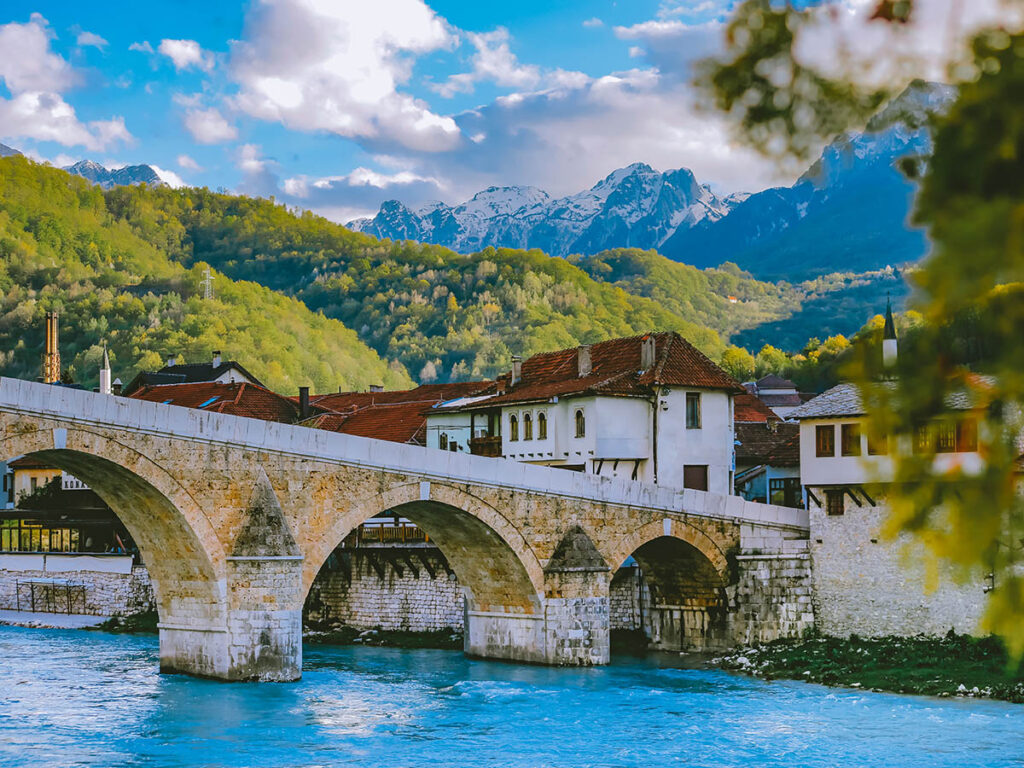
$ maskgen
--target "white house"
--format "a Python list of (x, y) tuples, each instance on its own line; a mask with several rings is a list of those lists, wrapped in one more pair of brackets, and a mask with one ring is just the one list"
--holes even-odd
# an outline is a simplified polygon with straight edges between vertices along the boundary
[(449, 448), (455, 442), (460, 450), (612, 477), (731, 493), (733, 469), (733, 395), (743, 391), (740, 385), (677, 333), (653, 333), (536, 355), (524, 361), (514, 360), (512, 371), (499, 379), (496, 393), (442, 403), (427, 413), (428, 447)]

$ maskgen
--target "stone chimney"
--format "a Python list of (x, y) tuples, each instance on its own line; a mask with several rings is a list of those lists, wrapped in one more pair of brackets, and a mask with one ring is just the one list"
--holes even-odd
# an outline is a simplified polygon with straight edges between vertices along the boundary
[(58, 335), (59, 323), (58, 312), (46, 312), (46, 343), (43, 363), (42, 380), (46, 383), (55, 383), (61, 381), (61, 365)]
[(116, 396), (120, 396), (122, 394), (123, 384), (119, 377), (113, 381), (112, 386), (112, 394)]
[(299, 416), (300, 420), (304, 420), (310, 417), (309, 386), (301, 386), (299, 389)]
[(99, 374), (99, 390), (100, 394), (108, 395), (112, 394), (111, 370), (107, 348), (104, 346), (102, 365)]
[(217, 368), (221, 365), (222, 361), (221, 356), (221, 352), (218, 350), (212, 352), (212, 364), (213, 368)]
[(591, 345), (582, 345), (578, 347), (577, 357), (578, 363), (578, 377), (584, 377), (590, 375), (592, 368)]
[(887, 306), (883, 333), (882, 352), (882, 360), (884, 368), (891, 368), (896, 365), (898, 354), (898, 343), (894, 321), (891, 308), (891, 300), (887, 300)]
[(177, 363), (177, 357), (173, 354), (169, 354), (167, 360), (167, 367), (174, 367)]
[(510, 383), (510, 387), (516, 386), (522, 379), (522, 358), (517, 355), (512, 355), (512, 363)]
[(642, 339), (641, 346), (641, 358), (640, 369), (644, 371), (653, 368), (655, 363), (656, 347), (655, 337), (652, 335), (647, 335)]

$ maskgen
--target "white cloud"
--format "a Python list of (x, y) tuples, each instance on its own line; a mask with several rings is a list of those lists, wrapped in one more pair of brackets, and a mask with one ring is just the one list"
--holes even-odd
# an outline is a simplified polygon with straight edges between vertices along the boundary
[(450, 97), (460, 92), (472, 92), (476, 82), (483, 81), (493, 82), (501, 86), (516, 88), (532, 88), (540, 82), (541, 76), (539, 68), (532, 65), (522, 65), (511, 51), (509, 45), (510, 36), (507, 29), (500, 27), (489, 33), (467, 33), (467, 37), (476, 50), (471, 60), (473, 65), (473, 72), (454, 74), (443, 83), (434, 88), (443, 97)]
[(631, 46), (628, 51), (630, 57), (635, 58), (639, 58), (644, 56), (646, 52), (645, 49), (639, 46)]
[(162, 39), (157, 49), (159, 53), (169, 58), (177, 71), (181, 71), (194, 68), (207, 72), (212, 70), (214, 62), (213, 56), (210, 52), (204, 51), (196, 41), (185, 39)]
[(177, 156), (177, 164), (182, 168), (190, 170), (198, 171), (202, 170), (201, 166), (192, 158), (186, 154), (182, 154)]
[(293, 130), (323, 131), (361, 140), (392, 142), (420, 151), (436, 151), (452, 147), (461, 140), (454, 120), (434, 113), (426, 103), (398, 90), (411, 77), (412, 57), (453, 46), (456, 39), (448, 25), (420, 0), (377, 0), (372, 3), (340, 3), (329, 0), (264, 0), (247, 16), (244, 39), (234, 45), (230, 60), (231, 75), (240, 88), (233, 102), (238, 109), (258, 119), (280, 123)]
[(134, 42), (129, 45), (129, 50), (139, 52), (150, 54), (154, 54), (155, 52), (149, 41), (143, 41), (141, 42)]
[(155, 165), (149, 164), (160, 178), (171, 187), (176, 189), (189, 185), (178, 174), (172, 171), (164, 169)]
[(217, 108), (194, 108), (187, 111), (184, 121), (186, 128), (196, 141), (203, 144), (214, 144), (236, 139), (238, 135), (237, 129), (225, 118)]
[(399, 199), (413, 201), (439, 198), (446, 194), (443, 185), (436, 179), (405, 171), (389, 174), (381, 173), (368, 168), (360, 167), (345, 175), (320, 177), (298, 176), (286, 179), (282, 186), (284, 193), (300, 201), (302, 205), (334, 220), (344, 223), (356, 218), (375, 214), (381, 203), (390, 199)]
[(108, 45), (108, 41), (96, 34), (86, 31), (81, 31), (76, 38), (76, 44), (80, 47), (93, 47), (102, 50)]
[(596, 28), (601, 27), (605, 24), (600, 18), (596, 17), (592, 17), (582, 22), (582, 26), (586, 28)]
[(0, 97), (0, 135), (4, 138), (24, 138), (56, 142), (66, 146), (80, 145), (92, 151), (100, 151), (117, 142), (129, 142), (132, 138), (121, 117), (84, 123), (79, 120), (73, 107), (60, 94), (75, 84), (78, 79), (70, 64), (49, 48), (53, 35), (45, 18), (34, 13), (27, 24), (10, 23), (0, 26), (0, 77), (10, 94), (10, 98)]

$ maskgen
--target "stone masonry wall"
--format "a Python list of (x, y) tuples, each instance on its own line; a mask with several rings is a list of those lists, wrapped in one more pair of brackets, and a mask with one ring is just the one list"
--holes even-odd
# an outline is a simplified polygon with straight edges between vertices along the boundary
[(399, 563), (402, 573), (386, 560), (378, 561), (385, 574), (383, 580), (372, 566), (367, 555), (356, 552), (352, 557), (350, 573), (343, 569), (324, 569), (313, 583), (305, 608), (306, 619), (336, 623), (360, 629), (376, 628), (417, 632), (464, 628), (463, 590), (454, 575), (449, 575), (444, 562), (437, 554), (426, 555), (437, 577), (432, 577), (424, 566), (414, 560), (418, 576), (407, 564)]
[(615, 573), (610, 586), (610, 630), (636, 630), (640, 628), (641, 613), (639, 569), (635, 567), (622, 567)]
[[(92, 571), (75, 571), (59, 577), (52, 572), (21, 570), (0, 570), (0, 609), (15, 610), (18, 606), (16, 589), (18, 580), (65, 578), (69, 581), (85, 585), (85, 605), (77, 600), (73, 603), (73, 612), (101, 616), (126, 615), (150, 610), (156, 607), (148, 571), (144, 566), (135, 565), (130, 574), (121, 574)], [(27, 603), (28, 587), (22, 586), (22, 610), (30, 610)], [(37, 586), (37, 596), (42, 588)]]
[(811, 563), (806, 540), (790, 540), (785, 542), (783, 552), (767, 554), (741, 554), (737, 556), (737, 583), (728, 588), (730, 611), (730, 625), (728, 633), (731, 645), (758, 643), (784, 638), (797, 638), (816, 626), (812, 592)]
[(881, 538), (879, 530), (888, 512), (886, 506), (860, 507), (848, 504), (844, 515), (829, 516), (812, 504), (810, 512), (810, 549), (813, 565), (814, 602), (818, 628), (825, 634), (844, 636), (855, 634), (870, 636), (927, 634), (941, 635), (952, 629), (964, 633), (976, 633), (985, 603), (984, 585), (980, 582), (959, 585), (946, 573), (940, 572), (938, 588), (932, 591), (926, 589), (924, 550), (905, 535), (894, 541)]

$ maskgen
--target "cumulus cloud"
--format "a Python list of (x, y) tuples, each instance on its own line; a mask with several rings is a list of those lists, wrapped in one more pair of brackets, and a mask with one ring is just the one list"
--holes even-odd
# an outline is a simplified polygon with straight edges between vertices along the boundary
[(402, 199), (411, 203), (443, 197), (447, 191), (437, 179), (422, 176), (406, 171), (388, 174), (361, 167), (347, 174), (322, 177), (297, 176), (286, 179), (282, 187), (285, 193), (305, 206), (337, 221), (346, 222), (356, 218), (375, 214), (381, 203), (390, 199)]
[(155, 52), (149, 41), (143, 41), (139, 42), (134, 42), (129, 45), (129, 50), (131, 51), (140, 52), (148, 54), (154, 54)]
[(94, 33), (86, 31), (80, 31), (76, 38), (76, 44), (80, 47), (93, 47), (102, 50), (108, 45), (108, 41), (102, 37)]
[(280, 123), (293, 130), (323, 131), (361, 140), (394, 142), (419, 151), (436, 151), (452, 147), (461, 140), (453, 119), (434, 113), (425, 102), (398, 90), (411, 76), (412, 57), (453, 46), (457, 39), (448, 25), (420, 0), (378, 0), (373, 3), (351, 4), (320, 0), (265, 0), (248, 15), (243, 40), (234, 45), (230, 59), (231, 76), (240, 89), (233, 102), (238, 109), (258, 119)]
[(202, 144), (214, 144), (236, 139), (238, 135), (236, 127), (227, 120), (217, 108), (192, 108), (187, 111), (184, 119), (185, 127), (196, 141)]
[(593, 17), (582, 22), (582, 26), (586, 28), (594, 28), (601, 27), (604, 25), (604, 21), (597, 17)]
[(162, 39), (157, 49), (159, 53), (169, 58), (178, 72), (193, 68), (209, 73), (213, 68), (214, 58), (211, 53), (203, 50), (195, 40), (183, 39)]
[(202, 170), (201, 166), (192, 158), (188, 155), (184, 154), (180, 154), (177, 158), (177, 163), (181, 168), (198, 171)]
[(443, 83), (434, 88), (443, 97), (451, 97), (460, 92), (472, 92), (477, 81), (489, 81), (501, 86), (516, 88), (531, 88), (537, 85), (541, 79), (540, 69), (536, 66), (521, 64), (509, 48), (510, 35), (507, 29), (500, 27), (489, 33), (467, 33), (468, 39), (476, 50), (472, 57), (473, 71), (452, 75)]
[(7, 138), (25, 138), (56, 142), (66, 146), (81, 145), (92, 151), (101, 151), (118, 141), (129, 142), (132, 138), (121, 117), (84, 123), (77, 118), (74, 108), (60, 95), (79, 80), (70, 64), (62, 57), (51, 50), (50, 44), (53, 34), (46, 19), (34, 13), (26, 24), (11, 23), (0, 26), (0, 77), (10, 94), (10, 98), (0, 97), (0, 136)]
[(181, 187), (188, 186), (181, 176), (174, 172), (151, 164), (150, 166), (163, 181), (171, 187), (176, 189)]

